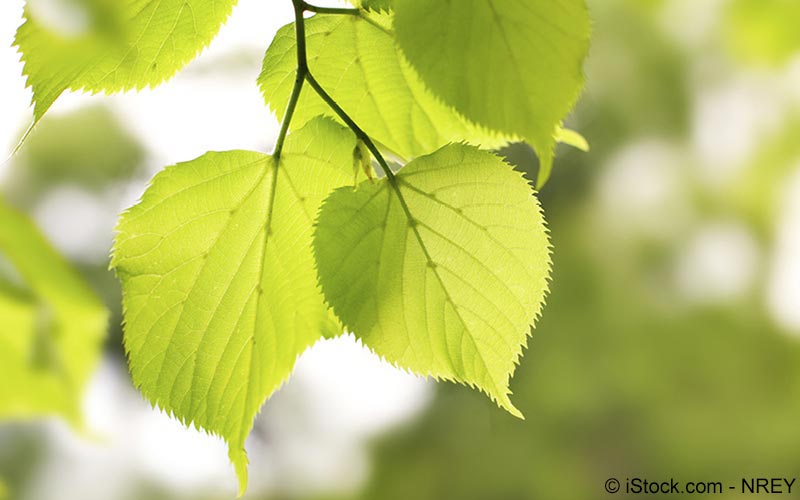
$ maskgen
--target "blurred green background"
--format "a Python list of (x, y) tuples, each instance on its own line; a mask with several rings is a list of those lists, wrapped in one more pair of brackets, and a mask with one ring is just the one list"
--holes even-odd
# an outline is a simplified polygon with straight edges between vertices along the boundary
[[(361, 386), (344, 387), (324, 406), (309, 404), (316, 378), (299, 376), (266, 405), (249, 446), (265, 450), (253, 460), (251, 498), (470, 500), (585, 499), (611, 497), (602, 488), (608, 477), (717, 482), (739, 486), (744, 477), (797, 477), (800, 472), (800, 198), (800, 2), (792, 0), (590, 0), (594, 29), (585, 95), (568, 123), (590, 140), (591, 153), (560, 149), (553, 177), (541, 194), (555, 249), (551, 295), (512, 384), (515, 403), (527, 417), (518, 422), (466, 387), (416, 382), (413, 398), (395, 384), (355, 397)], [(126, 377), (121, 342), (118, 287), (106, 266), (114, 214), (134, 201), (161, 158), (127, 122), (118, 102), (103, 108), (102, 100), (49, 116), (7, 166), (0, 189), (8, 203), (32, 215), (110, 309), (111, 317), (104, 364), (96, 378), (113, 377), (112, 390), (127, 395), (109, 416), (145, 411)], [(21, 421), (0, 425), (0, 498), (231, 499), (234, 481), (223, 457), (198, 470), (222, 470), (205, 482), (174, 462), (159, 461), (154, 468), (134, 466), (123, 443), (111, 456), (78, 450), (104, 447), (90, 428), (79, 437), (51, 422)], [(241, 47), (229, 52), (225, 72), (250, 76), (261, 54)], [(536, 159), (528, 146), (512, 145), (501, 153), (535, 179)], [(57, 237), (52, 214), (62, 212), (95, 230)], [(381, 392), (382, 405), (417, 405), (406, 416), (391, 419), (373, 400)], [(201, 58), (185, 80), (214, 78), (213, 66)], [(333, 418), (324, 412), (351, 397), (349, 414)], [(369, 432), (352, 431), (368, 422), (383, 422)], [(99, 456), (118, 465), (109, 469), (96, 468)], [(716, 497), (741, 498), (741, 492), (726, 490)], [(170, 482), (175, 467), (186, 480)], [(78, 466), (64, 470), (62, 460), (74, 460)], [(146, 428), (136, 423), (130, 441)], [(86, 466), (82, 481), (70, 476)], [(787, 497), (800, 498), (798, 484)], [(366, 367), (355, 379), (371, 377)]]

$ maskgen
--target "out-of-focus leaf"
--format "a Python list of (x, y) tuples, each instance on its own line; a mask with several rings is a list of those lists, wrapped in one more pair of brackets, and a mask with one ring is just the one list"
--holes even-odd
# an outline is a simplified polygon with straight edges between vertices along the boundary
[(60, 414), (76, 424), (80, 424), (80, 398), (85, 384), (99, 358), (106, 330), (107, 313), (98, 299), (72, 268), (47, 242), (30, 220), (0, 199), (0, 255), (4, 264), (0, 269), (0, 382), (0, 418), (20, 418)]
[(61, 116), (54, 116), (40, 124), (21, 149), (5, 182), (5, 193), (16, 202), (31, 200), (53, 185), (69, 183), (92, 189), (101, 189), (111, 183), (126, 180), (133, 176), (142, 164), (144, 157), (144, 150), (135, 138), (131, 136), (108, 109), (103, 107), (92, 107)]
[(107, 0), (56, 0), (49, 5), (42, 5), (40, 0), (29, 0), (24, 11), (25, 22), (18, 29), (15, 41), (21, 52), (28, 85), (32, 87), (35, 121), (39, 120), (64, 91), (112, 92), (156, 86), (172, 76), (209, 44), (231, 12), (237, 0), (143, 0), (129, 1)]
[(727, 7), (726, 24), (726, 41), (731, 51), (744, 61), (777, 65), (785, 62), (800, 51), (800, 3), (796, 0), (732, 0)]

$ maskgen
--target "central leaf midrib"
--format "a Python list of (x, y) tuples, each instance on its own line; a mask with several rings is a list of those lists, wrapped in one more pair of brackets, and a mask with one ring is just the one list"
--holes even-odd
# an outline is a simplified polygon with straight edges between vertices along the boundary
[[(247, 387), (243, 409), (241, 422), (246, 422), (249, 404), (252, 400), (255, 383), (252, 379), (252, 375), (254, 371), (256, 340), (259, 330), (259, 316), (261, 309), (261, 301), (264, 294), (263, 289), (264, 273), (266, 257), (266, 252), (272, 231), (272, 225), (274, 217), (274, 206), (276, 197), (280, 162), (280, 158), (272, 156), (270, 160), (272, 167), (271, 183), (267, 211), (267, 218), (264, 229), (264, 241), (262, 248), (258, 274), (257, 295), (255, 307), (255, 313), (253, 329), (253, 333), (250, 338), (250, 358), (248, 372)], [(240, 425), (237, 445), (243, 445), (246, 438), (246, 430), (243, 435), (242, 430), (245, 429), (249, 429), (250, 425)], [(266, 177), (267, 172), (263, 173)]]
[(415, 235), (417, 241), (427, 261), (428, 266), (432, 271), (440, 285), (447, 301), (449, 302), (459, 321), (462, 325), (464, 329), (465, 335), (470, 340), (485, 371), (484, 376), (490, 380), (493, 386), (493, 390), (492, 394), (499, 399), (502, 392), (498, 391), (498, 387), (497, 383), (491, 375), (486, 361), (474, 337), (457, 306), (437, 269), (437, 265), (434, 261), (417, 227), (418, 221), (414, 218), (406, 201), (400, 189), (400, 179), (393, 177), (387, 181), (400, 204), (407, 219), (409, 226)]

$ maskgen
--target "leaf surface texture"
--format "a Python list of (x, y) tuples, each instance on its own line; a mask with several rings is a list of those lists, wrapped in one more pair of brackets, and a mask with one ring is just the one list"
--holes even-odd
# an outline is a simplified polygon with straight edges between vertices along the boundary
[[(390, 17), (371, 13), (368, 20), (358, 16), (317, 15), (305, 20), (309, 66), (316, 79), (369, 135), (386, 149), (402, 159), (410, 159), (433, 151), (448, 143), (465, 141), (486, 147), (498, 147), (509, 142), (508, 138), (474, 125), (437, 99), (429, 92), (396, 48), (390, 28)], [(295, 80), (296, 58), (296, 40), (293, 23), (279, 30), (265, 56), (259, 84), (269, 106), (282, 119)], [(335, 116), (332, 110), (309, 88), (303, 91), (292, 124), (298, 127), (317, 115)]]
[(525, 179), (494, 155), (466, 145), (451, 145), (408, 164), (397, 175), (394, 185), (385, 178), (375, 183), (362, 182), (357, 190), (345, 187), (334, 192), (322, 206), (314, 242), (320, 281), (326, 298), (346, 327), (378, 354), (396, 365), (423, 375), (466, 383), (483, 391), (509, 412), (522, 416), (509, 400), (509, 382), (534, 320), (544, 301), (550, 267), (549, 242), (538, 202)]
[(193, 161), (170, 167), (156, 176), (141, 202), (122, 216), (112, 262), (123, 285), (126, 314), (125, 339), (133, 379), (148, 399), (188, 423), (192, 423), (226, 439), (243, 491), (247, 481), (244, 443), (261, 404), (288, 378), (299, 354), (321, 337), (339, 335), (341, 326), (325, 304), (318, 288), (312, 252), (312, 222), (324, 197), (336, 188), (352, 182), (355, 138), (350, 132), (327, 119), (317, 119), (289, 137), (279, 162), (264, 154), (244, 151), (209, 153)]
[(549, 176), (552, 165), (555, 129), (576, 103), (584, 82), (582, 65), (589, 48), (590, 22), (584, 0), (461, 0), (457, 1), (397, 0), (395, 4), (395, 26), (397, 41), (406, 57), (431, 91), (471, 120), (493, 130), (523, 137), (533, 145), (542, 162), (537, 184), (541, 186)]

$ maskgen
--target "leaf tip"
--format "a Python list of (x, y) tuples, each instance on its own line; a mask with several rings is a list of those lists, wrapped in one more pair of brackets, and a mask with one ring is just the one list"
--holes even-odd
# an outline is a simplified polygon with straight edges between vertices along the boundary
[(511, 403), (507, 393), (502, 398), (498, 398), (497, 401), (498, 406), (509, 413), (512, 416), (524, 421), (525, 417), (523, 413)]
[(537, 191), (542, 189), (549, 179), (552, 171), (554, 160), (553, 144), (550, 144), (543, 148), (534, 148), (539, 158), (539, 168), (536, 183), (536, 189)]
[(248, 482), (248, 460), (246, 452), (242, 446), (229, 445), (229, 458), (234, 467), (238, 481), (238, 485), (237, 498), (242, 498), (247, 490)]
[(583, 152), (590, 152), (591, 147), (587, 139), (582, 135), (576, 131), (559, 126), (556, 130), (554, 137), (557, 142), (571, 146)]
[(25, 131), (8, 157), (3, 163), (9, 162), (11, 158), (18, 154), (24, 145), (38, 123), (41, 118), (42, 117), (37, 114), (32, 121)]

